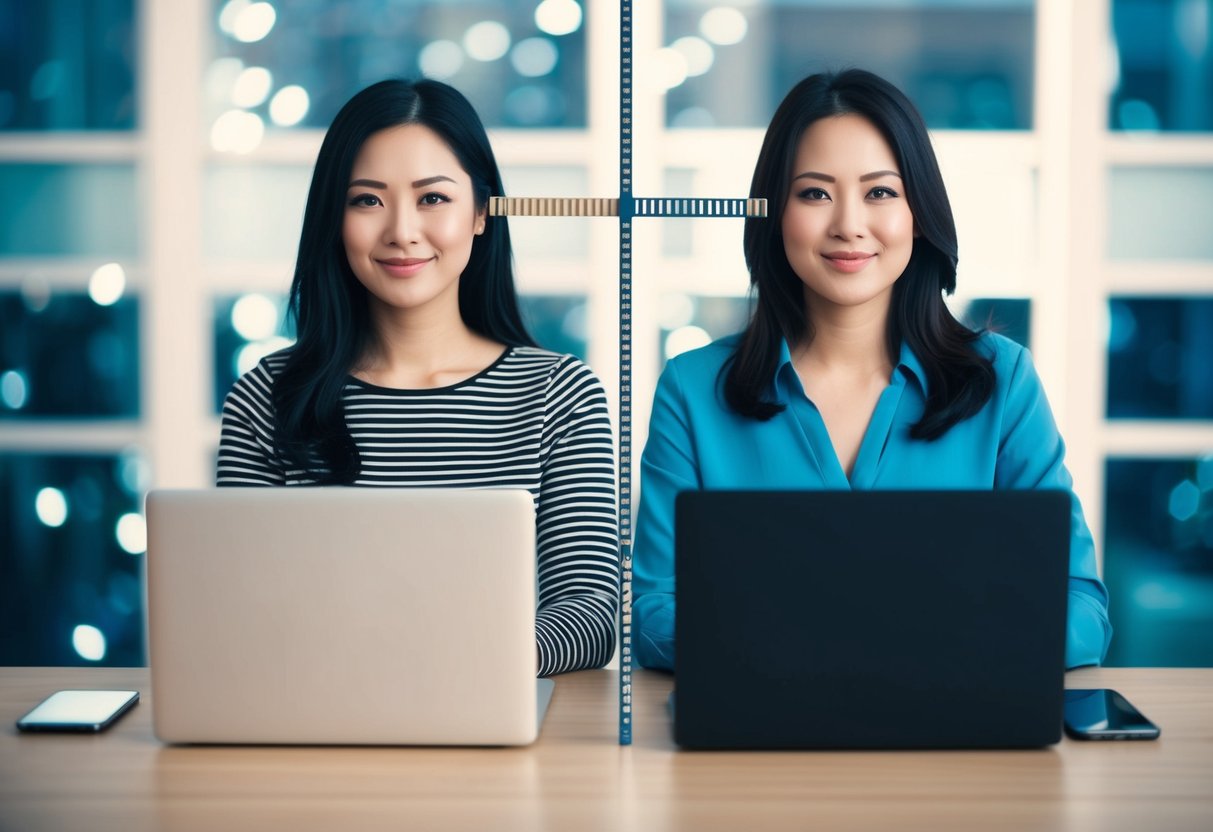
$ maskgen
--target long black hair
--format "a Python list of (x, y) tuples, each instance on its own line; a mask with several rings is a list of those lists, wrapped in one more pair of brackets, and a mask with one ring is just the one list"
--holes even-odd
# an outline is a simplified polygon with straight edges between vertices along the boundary
[(785, 408), (768, 397), (779, 358), (781, 337), (792, 343), (811, 335), (802, 282), (787, 261), (781, 226), (798, 145), (804, 131), (819, 119), (853, 113), (866, 118), (881, 132), (897, 159), (917, 233), (906, 269), (894, 285), (886, 332), (886, 349), (894, 362), (904, 341), (918, 357), (927, 376), (928, 396), (923, 416), (911, 429), (911, 437), (928, 440), (942, 436), (949, 428), (979, 411), (992, 395), (995, 380), (992, 362), (977, 351), (974, 344), (979, 335), (954, 319), (941, 295), (956, 290), (957, 236), (946, 190), (923, 119), (908, 98), (890, 83), (868, 71), (850, 70), (812, 75), (798, 83), (781, 102), (766, 133), (753, 176), (749, 197), (768, 199), (768, 218), (746, 218), (744, 229), (744, 252), (756, 301), (750, 320), (722, 371), (724, 400), (737, 413), (759, 420), (767, 420)]
[[(343, 414), (342, 398), (348, 375), (373, 334), (367, 292), (351, 271), (341, 236), (347, 189), (355, 159), (368, 138), (379, 131), (404, 124), (422, 124), (443, 139), (471, 179), (476, 208), (486, 211), (489, 195), (504, 195), (499, 169), (481, 121), (467, 99), (455, 89), (438, 81), (385, 80), (361, 91), (342, 107), (326, 134), (317, 158), (305, 210), (296, 266), (289, 299), (289, 311), (295, 322), (297, 337), (273, 385), (276, 451), (285, 464), (322, 484), (350, 484), (361, 469), (359, 456)], [(474, 332), (510, 346), (535, 346), (521, 321), (515, 288), (509, 231), (505, 218), (494, 218), (474, 240), (469, 261), (459, 280), (458, 303), (463, 323)]]

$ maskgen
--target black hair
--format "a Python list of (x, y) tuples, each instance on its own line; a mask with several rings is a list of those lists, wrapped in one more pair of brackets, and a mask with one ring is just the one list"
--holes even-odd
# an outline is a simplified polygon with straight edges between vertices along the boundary
[[(321, 484), (351, 484), (360, 470), (360, 458), (344, 417), (342, 399), (348, 376), (373, 334), (367, 292), (353, 274), (344, 247), (342, 232), (347, 189), (355, 159), (368, 138), (382, 130), (406, 124), (420, 124), (434, 131), (446, 143), (470, 178), (477, 209), (487, 211), (489, 195), (504, 195), (500, 173), (482, 123), (468, 100), (458, 90), (438, 81), (385, 80), (360, 91), (341, 108), (327, 132), (318, 155), (308, 195), (289, 304), (298, 337), (274, 381), (272, 394), (275, 414), (274, 438), (277, 452), (283, 463)], [(523, 324), (517, 302), (508, 224), (500, 217), (486, 223), (484, 232), (474, 238), (469, 261), (459, 280), (458, 299), (461, 318), (471, 331), (510, 346), (535, 346)]]
[(919, 359), (927, 376), (928, 396), (923, 416), (911, 429), (912, 438), (928, 440), (938, 438), (957, 423), (977, 413), (993, 394), (995, 380), (992, 362), (976, 350), (975, 342), (981, 335), (955, 320), (942, 298), (956, 289), (957, 234), (944, 183), (923, 119), (908, 98), (891, 83), (865, 70), (850, 69), (839, 72), (815, 74), (797, 83), (780, 104), (765, 135), (752, 180), (750, 197), (768, 199), (768, 217), (745, 219), (744, 252), (756, 301), (749, 322), (722, 371), (724, 400), (737, 414), (766, 421), (785, 408), (768, 397), (780, 352), (780, 337), (794, 343), (811, 335), (802, 282), (787, 261), (781, 226), (798, 145), (805, 130), (822, 118), (846, 114), (860, 114), (880, 131), (897, 159), (917, 233), (907, 267), (894, 285), (886, 332), (886, 349), (895, 363), (903, 340)]

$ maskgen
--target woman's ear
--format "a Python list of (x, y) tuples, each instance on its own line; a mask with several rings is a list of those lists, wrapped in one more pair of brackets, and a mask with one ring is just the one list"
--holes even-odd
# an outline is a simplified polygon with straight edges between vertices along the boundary
[(485, 207), (478, 210), (474, 227), (474, 234), (478, 236), (483, 234), (486, 228), (487, 214), (487, 204)]

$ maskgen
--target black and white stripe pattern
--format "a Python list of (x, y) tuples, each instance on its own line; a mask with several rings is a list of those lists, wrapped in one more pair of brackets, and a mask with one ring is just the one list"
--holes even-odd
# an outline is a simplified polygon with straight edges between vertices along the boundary
[[(529, 489), (535, 500), (537, 515), (538, 605), (536, 631), (541, 676), (604, 665), (614, 652), (619, 560), (612, 440), (604, 391), (594, 373), (576, 357), (522, 347), (508, 349), (498, 361), (476, 376), (450, 387), (430, 390), (400, 390), (377, 387), (351, 377), (345, 389), (345, 416), (362, 460), (358, 486), (455, 487), (513, 487)], [(308, 485), (301, 471), (286, 470), (273, 453), (271, 385), (286, 357), (276, 352), (238, 380), (224, 402), (217, 479), (218, 486)]]

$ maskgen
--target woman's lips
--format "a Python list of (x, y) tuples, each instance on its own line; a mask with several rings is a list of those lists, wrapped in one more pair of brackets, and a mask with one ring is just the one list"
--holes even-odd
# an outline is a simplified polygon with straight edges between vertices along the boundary
[(822, 256), (834, 269), (847, 273), (853, 273), (863, 270), (877, 255), (861, 252), (831, 252)]
[(394, 277), (408, 277), (418, 272), (431, 262), (435, 258), (393, 258), (376, 261), (385, 272)]

